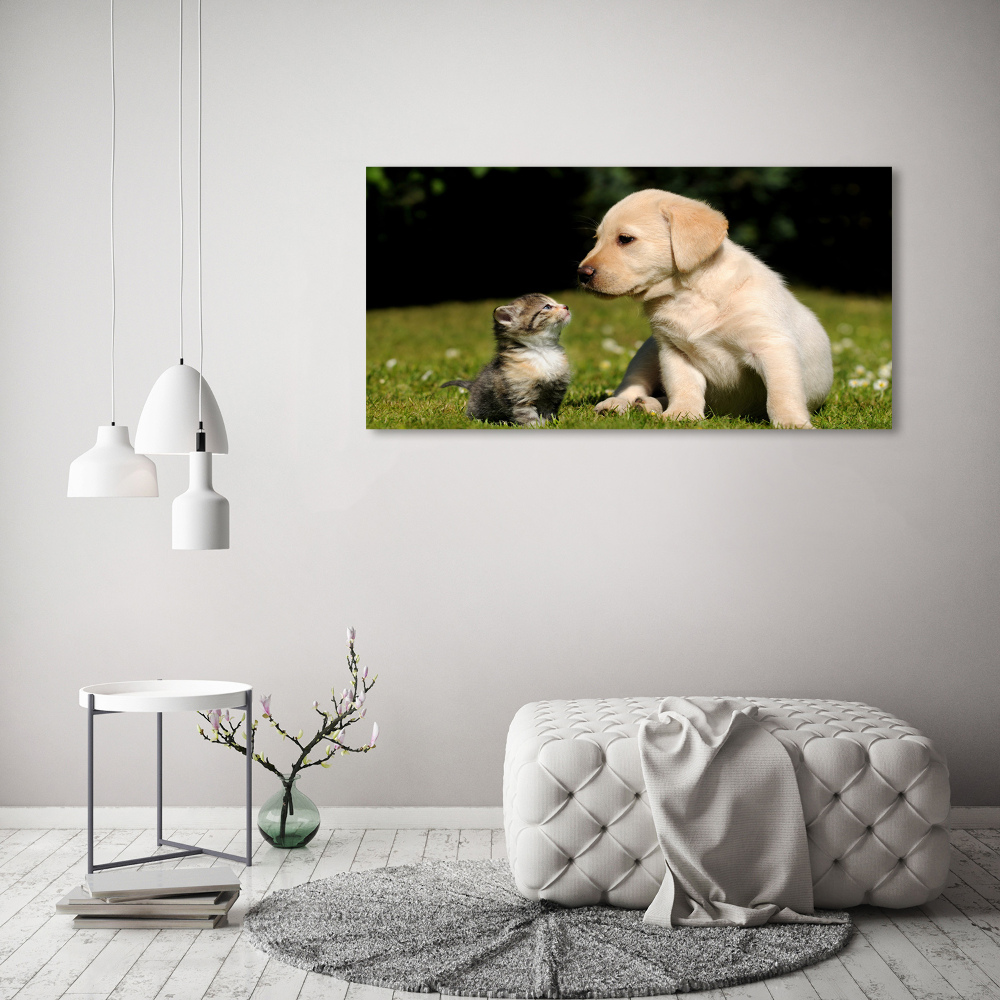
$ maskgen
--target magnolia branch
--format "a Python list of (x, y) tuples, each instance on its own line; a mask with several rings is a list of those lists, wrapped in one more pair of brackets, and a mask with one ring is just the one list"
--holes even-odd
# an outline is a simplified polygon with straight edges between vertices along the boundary
[[(330, 760), (338, 749), (343, 756), (352, 753), (366, 753), (375, 748), (379, 730), (378, 725), (374, 724), (370, 743), (354, 747), (342, 742), (342, 735), (348, 728), (364, 719), (366, 714), (365, 699), (377, 680), (377, 673), (369, 680), (367, 666), (360, 672), (358, 656), (354, 648), (355, 631), (352, 627), (348, 632), (347, 664), (351, 678), (350, 686), (343, 689), (338, 700), (335, 689), (330, 689), (334, 712), (322, 709), (316, 701), (312, 706), (323, 721), (314, 736), (303, 742), (303, 729), (293, 736), (271, 714), (270, 695), (261, 696), (262, 715), (283, 738), (291, 741), (301, 751), (287, 775), (260, 753), (254, 752), (253, 759), (275, 775), (287, 786), (302, 769), (318, 765), (328, 769)], [(198, 713), (208, 724), (208, 729), (199, 725), (199, 734), (208, 741), (228, 746), (245, 755), (247, 751), (241, 740), (245, 743), (245, 713), (238, 719), (219, 709)], [(331, 744), (314, 759), (310, 759), (310, 754), (323, 743)], [(255, 744), (258, 723), (255, 719), (252, 725)]]

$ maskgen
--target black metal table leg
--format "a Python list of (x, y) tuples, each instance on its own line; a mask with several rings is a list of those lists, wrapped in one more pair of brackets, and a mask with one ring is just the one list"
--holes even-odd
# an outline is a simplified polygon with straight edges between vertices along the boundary
[(247, 691), (246, 702), (246, 714), (244, 719), (246, 752), (246, 864), (249, 868), (252, 864), (252, 779), (253, 745), (254, 736), (252, 720), (253, 710), (252, 689)]
[(163, 799), (162, 788), (162, 713), (157, 713), (157, 772), (156, 799), (157, 845), (163, 845), (163, 840), (162, 803)]
[(94, 872), (94, 792), (93, 769), (93, 729), (95, 696), (91, 693), (88, 697), (88, 772), (87, 811), (88, 839), (88, 874)]

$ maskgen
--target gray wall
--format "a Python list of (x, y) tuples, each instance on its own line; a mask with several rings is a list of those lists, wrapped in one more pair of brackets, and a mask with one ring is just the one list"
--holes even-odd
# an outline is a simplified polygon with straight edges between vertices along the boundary
[[(66, 469), (107, 419), (109, 108), (106, 2), (7, 0), (0, 5), (0, 403), (3, 429), (0, 803), (10, 805), (83, 803), (85, 718), (75, 699), (83, 683), (167, 675), (248, 679), (292, 728), (309, 725), (311, 700), (342, 684), (343, 626), (356, 624), (363, 657), (381, 676), (369, 704), (384, 733), (376, 752), (310, 775), (305, 787), (321, 805), (497, 805), (506, 725), (519, 704), (539, 698), (697, 692), (774, 693), (870, 701), (910, 720), (937, 740), (951, 759), (956, 805), (998, 805), (997, 564), (998, 26), (995, 3), (754, 2), (343, 3), (204, 0), (204, 168), (205, 368), (227, 419), (232, 453), (216, 461), (216, 486), (232, 500), (232, 551), (182, 554), (170, 550), (170, 501), (186, 484), (184, 459), (161, 459), (159, 500), (66, 500)], [(378, 433), (364, 430), (365, 232), (363, 166), (406, 164), (891, 164), (896, 174), (896, 412), (893, 432), (600, 434)], [(175, 4), (118, 0), (118, 209), (119, 421), (134, 427), (148, 388), (176, 356), (178, 270)], [(238, 804), (237, 756), (200, 743), (188, 716), (169, 719), (170, 802)], [(99, 721), (100, 802), (151, 802), (149, 719), (108, 717)], [(486, 204), (468, 225), (503, 226)], [(193, 150), (193, 90), (187, 94), (189, 151)]]

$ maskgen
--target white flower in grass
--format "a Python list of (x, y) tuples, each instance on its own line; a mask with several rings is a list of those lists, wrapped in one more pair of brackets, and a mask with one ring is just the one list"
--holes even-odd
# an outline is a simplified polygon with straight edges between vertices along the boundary
[(854, 369), (853, 374), (857, 377), (864, 377), (866, 374), (866, 368), (862, 365), (857, 365)]
[(881, 392), (886, 390), (889, 386), (889, 381), (883, 378), (876, 380), (873, 384), (874, 389)]
[(604, 359), (599, 362), (599, 367), (602, 369), (611, 369), (611, 363), (608, 359)]
[(854, 341), (848, 337), (844, 337), (840, 342), (844, 349), (851, 349), (855, 347)]
[(831, 343), (831, 349), (834, 355), (838, 355), (842, 353), (844, 349), (842, 344), (838, 341)]
[(458, 391), (459, 391), (460, 394), (465, 394), (468, 390), (464, 387), (459, 387)]
[(613, 325), (609, 324), (602, 325), (601, 331), (605, 336), (609, 336), (614, 333), (614, 329)]
[(609, 388), (602, 391), (604, 395), (609, 397), (613, 394), (613, 390)]
[(637, 350), (643, 346), (644, 342), (644, 341), (640, 340), (636, 340), (633, 345), (636, 350)]
[(878, 375), (880, 379), (890, 379), (892, 376), (892, 363), (891, 361), (880, 366), (878, 370)]
[(869, 380), (865, 379), (859, 379), (855, 378), (848, 381), (848, 386), (852, 388), (860, 388), (869, 386), (870, 384)]
[(397, 359), (391, 358), (386, 361), (385, 366), (386, 368), (391, 370), (393, 368), (398, 364)]
[(381, 378), (380, 380), (379, 378), (379, 384), (385, 384), (386, 380), (385, 378)]
[(625, 348), (612, 337), (607, 337), (602, 340), (602, 348), (607, 351), (614, 354), (620, 354), (624, 353)]
[(426, 382), (433, 374), (433, 370), (426, 370), (421, 377), (421, 382)]
[(847, 323), (840, 323), (836, 328), (838, 333), (843, 334), (848, 334), (853, 332), (853, 326)]
[(459, 357), (460, 353), (459, 349), (455, 348), (448, 348), (445, 352), (444, 356), (448, 359), (453, 359)]

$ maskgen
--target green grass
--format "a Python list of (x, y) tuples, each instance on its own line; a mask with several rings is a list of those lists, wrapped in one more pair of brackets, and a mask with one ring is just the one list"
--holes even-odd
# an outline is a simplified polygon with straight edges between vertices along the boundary
[[(471, 303), (446, 303), (434, 306), (376, 310), (367, 313), (367, 428), (478, 428), (511, 429), (471, 420), (464, 415), (468, 397), (456, 388), (436, 389), (445, 380), (473, 377), (492, 355), (492, 310), (504, 300), (490, 300)], [(592, 407), (613, 392), (638, 344), (650, 334), (641, 306), (630, 299), (601, 300), (575, 289), (553, 295), (571, 308), (574, 318), (561, 337), (575, 373), (557, 420), (544, 429), (635, 428), (767, 428), (769, 424), (713, 415), (694, 423), (669, 422), (641, 412), (598, 417)], [(817, 314), (832, 341), (835, 379), (825, 406), (812, 418), (816, 428), (892, 428), (892, 377), (884, 392), (872, 387), (881, 367), (892, 361), (892, 306), (889, 298), (871, 298), (794, 288), (795, 295)], [(868, 386), (850, 387), (851, 378), (866, 379), (866, 373), (873, 373)]]

